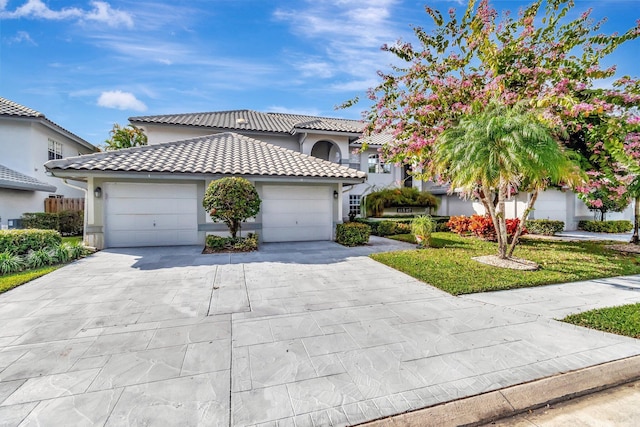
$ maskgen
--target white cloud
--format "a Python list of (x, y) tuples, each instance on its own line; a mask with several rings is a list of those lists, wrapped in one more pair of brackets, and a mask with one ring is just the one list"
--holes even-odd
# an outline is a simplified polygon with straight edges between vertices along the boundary
[(91, 2), (93, 9), (89, 10), (85, 10), (77, 7), (69, 7), (58, 10), (52, 9), (41, 0), (28, 0), (21, 6), (12, 11), (6, 10), (7, 0), (0, 0), (0, 18), (7, 19), (13, 19), (26, 18), (50, 20), (61, 20), (74, 19), (82, 21), (94, 21), (104, 23), (111, 27), (117, 27), (124, 26), (129, 28), (133, 27), (133, 19), (131, 15), (126, 12), (114, 9), (107, 3), (102, 1), (95, 1)]
[(132, 16), (126, 12), (114, 9), (107, 3), (102, 1), (95, 1), (91, 2), (94, 10), (87, 12), (82, 19), (104, 23), (111, 27), (118, 27), (123, 26), (131, 29), (134, 25), (134, 22)]
[(24, 43), (29, 44), (36, 46), (37, 44), (31, 37), (28, 32), (24, 31), (18, 31), (15, 36), (4, 39), (7, 43), (12, 44)]
[(146, 111), (147, 108), (145, 104), (136, 98), (132, 93), (117, 90), (115, 91), (110, 91), (102, 92), (97, 101), (98, 105), (103, 107), (123, 110)]
[(317, 50), (322, 53), (309, 60), (291, 64), (294, 68), (298, 69), (302, 78), (320, 77), (334, 79), (334, 84), (329, 87), (336, 91), (350, 91), (367, 89), (362, 84), (377, 81), (376, 71), (386, 66), (389, 62), (389, 54), (381, 51), (380, 47), (385, 44), (392, 44), (399, 38), (411, 36), (408, 26), (404, 28), (398, 26), (398, 22), (393, 20), (395, 8), (402, 5), (396, 0), (370, 0), (366, 2), (359, 0), (327, 0), (319, 2), (308, 0), (296, 9), (277, 9), (273, 15), (275, 19), (289, 24), (293, 33), (314, 43)]

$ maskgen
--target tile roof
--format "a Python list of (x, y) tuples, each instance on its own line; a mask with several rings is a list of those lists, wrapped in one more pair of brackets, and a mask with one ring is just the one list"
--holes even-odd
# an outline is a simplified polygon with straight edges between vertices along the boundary
[(334, 178), (363, 181), (367, 174), (363, 172), (267, 143), (239, 134), (229, 132), (179, 141), (105, 152), (50, 161), (44, 165), (54, 173), (58, 171), (97, 171), (141, 173), (206, 174), (242, 175), (257, 176)]
[(27, 107), (2, 97), (0, 97), (0, 117), (17, 117), (38, 120), (43, 122), (50, 127), (72, 139), (78, 143), (92, 150), (97, 151), (97, 147), (66, 129), (62, 127), (50, 120), (42, 113), (36, 110)]
[(30, 191), (39, 191), (54, 192), (56, 191), (56, 187), (47, 183), (45, 183), (34, 178), (11, 169), (0, 164), (0, 188), (14, 189)]
[(366, 143), (370, 146), (376, 146), (374, 147), (382, 146), (393, 141), (394, 137), (388, 133), (381, 133), (372, 135), (364, 136), (353, 142), (353, 144), (357, 145), (361, 145)]
[(364, 127), (364, 123), (357, 120), (330, 118), (280, 113), (264, 113), (251, 110), (234, 110), (228, 111), (196, 113), (130, 117), (129, 122), (136, 124), (148, 123), (180, 125), (215, 128), (230, 130), (287, 133), (293, 134), (300, 130), (312, 130), (355, 133), (361, 133)]

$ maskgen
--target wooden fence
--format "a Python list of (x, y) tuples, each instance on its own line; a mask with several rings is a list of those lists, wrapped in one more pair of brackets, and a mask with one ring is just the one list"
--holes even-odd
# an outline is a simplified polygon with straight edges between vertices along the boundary
[(63, 211), (83, 211), (85, 198), (45, 198), (44, 201), (44, 209), (46, 213), (57, 213)]

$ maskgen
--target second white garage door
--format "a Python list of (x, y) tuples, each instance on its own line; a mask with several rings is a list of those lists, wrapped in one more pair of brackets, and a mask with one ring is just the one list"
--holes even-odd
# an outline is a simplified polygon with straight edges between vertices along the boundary
[(262, 237), (265, 242), (331, 240), (333, 224), (332, 215), (332, 188), (327, 186), (306, 186), (264, 185), (262, 189)]
[(105, 238), (107, 247), (126, 247), (176, 245), (189, 245), (198, 244), (197, 219), (197, 190), (195, 184), (149, 184), (127, 183), (107, 183), (106, 187), (105, 204)]

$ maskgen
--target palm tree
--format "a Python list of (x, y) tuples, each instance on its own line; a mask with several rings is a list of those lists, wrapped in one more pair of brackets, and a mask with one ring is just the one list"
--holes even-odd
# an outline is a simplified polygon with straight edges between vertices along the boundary
[[(483, 111), (462, 118), (455, 127), (445, 130), (436, 141), (432, 165), (436, 174), (450, 182), (452, 189), (460, 189), (468, 195), (475, 195), (479, 197), (491, 218), (496, 231), (500, 258), (506, 259), (511, 257), (519, 239), (525, 221), (533, 207), (540, 191), (552, 184), (570, 183), (580, 179), (579, 170), (554, 138), (549, 128), (539, 121), (533, 113), (525, 111), (522, 105), (511, 107), (493, 103)], [(532, 192), (527, 207), (523, 212), (518, 229), (509, 244), (506, 225), (505, 202), (512, 190)]]
[(121, 126), (116, 122), (110, 132), (110, 138), (105, 141), (105, 149), (108, 151), (139, 146), (147, 145), (148, 140), (146, 135), (143, 130), (131, 124), (124, 127)]

